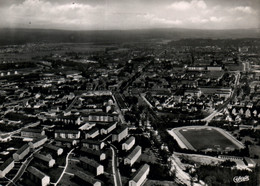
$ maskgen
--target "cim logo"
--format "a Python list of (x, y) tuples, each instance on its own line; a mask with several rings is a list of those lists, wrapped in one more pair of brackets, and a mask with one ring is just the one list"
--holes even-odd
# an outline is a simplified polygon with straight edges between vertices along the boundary
[(235, 183), (239, 183), (249, 181), (249, 176), (235, 176), (233, 179), (233, 180)]

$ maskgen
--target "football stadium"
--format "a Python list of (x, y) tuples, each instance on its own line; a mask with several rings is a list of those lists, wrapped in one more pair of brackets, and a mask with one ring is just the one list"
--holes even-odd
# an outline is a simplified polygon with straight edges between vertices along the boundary
[(181, 148), (190, 149), (190, 150), (199, 151), (214, 151), (225, 152), (232, 151), (236, 149), (241, 149), (245, 148), (245, 146), (230, 134), (222, 129), (216, 127), (202, 126), (189, 126), (185, 127), (181, 127), (168, 130), (168, 132), (178, 143)]

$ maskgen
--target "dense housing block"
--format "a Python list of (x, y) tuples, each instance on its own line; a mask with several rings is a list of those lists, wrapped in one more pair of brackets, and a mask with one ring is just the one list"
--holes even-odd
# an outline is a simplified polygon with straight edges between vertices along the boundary
[(59, 138), (70, 139), (79, 139), (80, 137), (80, 131), (78, 130), (55, 130), (55, 138)]
[(30, 179), (34, 182), (35, 182), (36, 185), (46, 186), (49, 185), (50, 181), (50, 177), (45, 174), (36, 168), (32, 166), (31, 165), (28, 169), (27, 167), (27, 174)]
[(27, 144), (24, 145), (13, 154), (13, 159), (16, 161), (22, 160), (30, 151), (30, 146)]
[(135, 142), (135, 137), (132, 136), (126, 140), (122, 145), (122, 150), (124, 150), (128, 151), (129, 150), (134, 146)]
[(30, 142), (29, 143), (30, 148), (34, 149), (39, 147), (43, 145), (47, 140), (47, 136), (44, 135), (44, 136), (39, 137)]
[(49, 167), (53, 167), (55, 163), (55, 160), (54, 159), (44, 155), (37, 153), (35, 153), (34, 156), (36, 159), (40, 160), (40, 162), (44, 163), (42, 164)]
[(55, 146), (51, 144), (46, 144), (43, 146), (52, 152), (56, 155), (58, 156), (62, 154), (63, 153), (63, 149), (59, 147)]
[(7, 159), (6, 162), (5, 160), (3, 164), (1, 164), (0, 169), (0, 178), (6, 177), (4, 176), (11, 171), (13, 169), (14, 165), (14, 159), (12, 158)]
[(83, 172), (79, 171), (77, 171), (74, 176), (75, 176), (75, 179), (81, 184), (92, 186), (101, 186), (101, 182), (99, 180), (95, 179), (87, 174)]
[(134, 175), (129, 182), (129, 186), (139, 186), (143, 185), (143, 184), (147, 178), (148, 175), (150, 170), (150, 166), (148, 164), (144, 164)]
[(128, 136), (128, 127), (124, 126), (122, 127), (121, 127), (115, 130), (112, 135), (112, 141), (116, 141), (119, 142)]
[(45, 135), (45, 131), (43, 129), (29, 128), (25, 128), (27, 129), (22, 129), (21, 133), (21, 137), (25, 137), (32, 138), (39, 137)]
[(95, 150), (84, 147), (83, 146), (80, 150), (80, 151), (88, 156), (92, 157), (97, 160), (100, 161), (107, 159), (106, 158), (106, 154), (99, 150)]
[(127, 164), (131, 166), (135, 163), (137, 159), (141, 156), (142, 150), (140, 146), (136, 146), (132, 152), (124, 159), (124, 164)]
[(103, 165), (101, 165), (94, 160), (92, 159), (90, 159), (86, 157), (81, 157), (80, 159), (81, 165), (82, 163), (83, 168), (92, 173), (96, 176), (104, 173), (104, 169)]

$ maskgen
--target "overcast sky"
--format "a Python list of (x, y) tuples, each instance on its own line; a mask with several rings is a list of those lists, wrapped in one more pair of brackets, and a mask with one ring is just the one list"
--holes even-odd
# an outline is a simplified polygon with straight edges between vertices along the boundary
[(168, 28), (172, 27), (183, 28), (210, 29), (260, 28), (260, 0), (76, 0), (72, 1), (66, 0), (0, 0), (0, 27), (39, 28), (67, 29), (74, 30), (87, 30), (126, 29), (159, 28)]

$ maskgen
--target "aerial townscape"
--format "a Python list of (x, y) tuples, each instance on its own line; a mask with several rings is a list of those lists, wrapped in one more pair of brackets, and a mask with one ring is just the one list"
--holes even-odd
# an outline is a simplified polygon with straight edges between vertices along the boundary
[[(49, 28), (45, 22), (30, 28), (34, 21), (29, 21), (30, 26), (0, 27), (0, 185), (13, 186), (76, 186), (81, 185), (102, 186), (260, 186), (260, 29), (210, 30), (194, 28), (160, 28), (130, 29), (87, 29), (81, 30)], [(8, 7), (12, 10), (21, 11), (18, 6), (38, 7), (36, 3), (44, 7), (40, 11), (44, 12), (44, 8), (50, 8), (50, 15), (56, 15), (52, 11), (66, 9), (66, 5), (40, 0), (25, 0), (23, 4), (12, 3), (5, 1), (0, 11)], [(204, 9), (208, 8), (203, 0), (179, 1), (184, 4), (174, 4), (170, 7), (181, 5), (179, 10), (189, 10), (189, 3), (198, 8)], [(69, 11), (81, 11), (82, 7), (94, 14), (98, 8), (80, 2), (67, 5), (72, 7)], [(38, 14), (28, 8), (28, 12)], [(52, 10), (51, 5), (59, 7)]]

